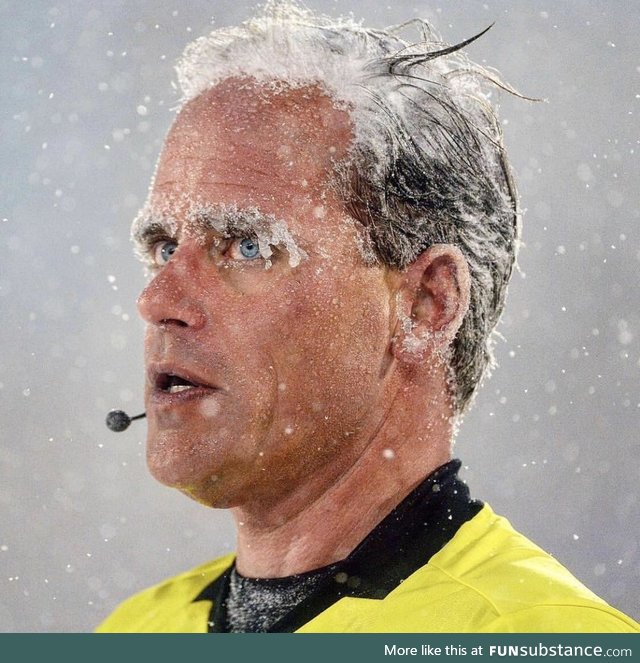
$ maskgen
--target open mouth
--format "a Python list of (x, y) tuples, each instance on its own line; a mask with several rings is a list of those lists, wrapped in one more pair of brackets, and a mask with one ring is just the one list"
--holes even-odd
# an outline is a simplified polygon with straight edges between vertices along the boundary
[(169, 394), (175, 394), (197, 389), (213, 389), (210, 386), (193, 382), (179, 375), (167, 373), (162, 373), (157, 376), (155, 383), (156, 390)]

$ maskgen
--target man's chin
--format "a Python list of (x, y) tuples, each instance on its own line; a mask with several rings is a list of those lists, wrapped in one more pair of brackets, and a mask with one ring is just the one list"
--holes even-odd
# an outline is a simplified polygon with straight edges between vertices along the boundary
[(186, 487), (175, 486), (178, 490), (191, 499), (207, 507), (218, 509), (228, 509), (234, 506), (233, 502), (228, 495), (224, 494), (220, 487), (217, 487), (210, 481), (203, 484)]
[(154, 479), (165, 486), (176, 489), (197, 502), (215, 508), (226, 508), (230, 507), (229, 498), (219, 475), (213, 467), (205, 469), (205, 464), (199, 460), (196, 455), (190, 454), (183, 449), (170, 452), (166, 446), (156, 449), (154, 445), (147, 448), (147, 466)]
[(195, 468), (177, 463), (157, 462), (156, 458), (148, 458), (147, 462), (150, 473), (157, 481), (165, 486), (176, 489), (188, 497), (202, 504), (215, 508), (229, 508), (229, 500), (223, 493), (223, 487), (217, 474), (202, 475), (202, 468)]

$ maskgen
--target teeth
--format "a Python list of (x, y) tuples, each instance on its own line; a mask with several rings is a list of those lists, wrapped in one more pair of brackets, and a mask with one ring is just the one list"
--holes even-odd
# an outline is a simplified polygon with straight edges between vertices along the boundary
[(178, 393), (195, 387), (195, 385), (186, 385), (182, 384), (184, 385), (172, 385), (167, 391), (171, 394)]

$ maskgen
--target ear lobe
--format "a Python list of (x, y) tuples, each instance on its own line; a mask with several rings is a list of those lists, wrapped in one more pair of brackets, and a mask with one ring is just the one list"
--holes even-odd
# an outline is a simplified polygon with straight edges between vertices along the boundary
[(438, 244), (431, 247), (421, 254), (407, 269), (404, 282), (398, 297), (398, 318), (399, 322), (394, 339), (393, 351), (397, 358), (410, 363), (419, 363), (428, 350), (443, 351), (453, 340), (469, 307), (470, 279), (467, 261), (459, 248), (453, 245)]

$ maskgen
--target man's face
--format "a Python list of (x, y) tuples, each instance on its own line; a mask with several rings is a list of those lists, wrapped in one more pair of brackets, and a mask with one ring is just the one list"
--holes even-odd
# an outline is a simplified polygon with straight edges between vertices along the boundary
[[(137, 227), (149, 257), (155, 261), (154, 277), (139, 298), (139, 309), (147, 324), (145, 347), (148, 430), (147, 460), (151, 471), (160, 482), (177, 487), (205, 504), (219, 507), (275, 503), (305, 485), (317, 487), (346, 471), (384, 418), (389, 343), (392, 333), (393, 275), (383, 268), (366, 266), (358, 246), (359, 231), (327, 184), (333, 162), (345, 156), (352, 136), (348, 114), (333, 107), (329, 99), (314, 86), (274, 93), (248, 81), (230, 80), (202, 94), (183, 108), (169, 134), (161, 156), (148, 207), (149, 218)], [(272, 255), (265, 261), (270, 237)]]

